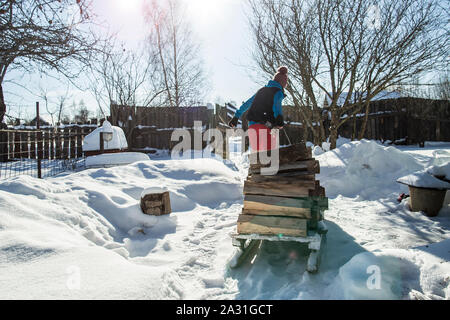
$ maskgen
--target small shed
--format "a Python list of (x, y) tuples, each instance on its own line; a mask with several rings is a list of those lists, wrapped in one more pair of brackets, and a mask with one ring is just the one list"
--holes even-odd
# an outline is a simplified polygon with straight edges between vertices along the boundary
[(96, 129), (84, 138), (83, 143), (82, 149), (86, 156), (90, 156), (97, 155), (105, 153), (111, 153), (124, 152), (128, 150), (128, 146), (126, 138), (124, 132), (121, 128), (116, 126), (112, 126), (110, 122), (104, 121), (102, 126)]

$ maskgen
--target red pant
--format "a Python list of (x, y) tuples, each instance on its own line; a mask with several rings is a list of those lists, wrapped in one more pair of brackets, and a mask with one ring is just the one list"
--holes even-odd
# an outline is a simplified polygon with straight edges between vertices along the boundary
[(264, 125), (260, 124), (254, 124), (249, 127), (248, 132), (250, 145), (252, 152), (263, 151), (271, 150), (277, 148), (277, 135), (271, 133), (271, 129), (270, 129)]

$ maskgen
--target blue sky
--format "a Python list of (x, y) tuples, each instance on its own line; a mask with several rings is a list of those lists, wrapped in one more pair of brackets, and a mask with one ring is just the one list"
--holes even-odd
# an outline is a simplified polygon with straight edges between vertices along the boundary
[[(251, 63), (248, 26), (244, 13), (244, 0), (185, 0), (187, 4), (187, 16), (191, 19), (194, 35), (201, 44), (201, 51), (205, 64), (205, 69), (209, 75), (208, 82), (212, 88), (205, 102), (216, 102), (220, 97), (220, 101), (235, 101), (239, 103), (249, 98), (265, 81), (258, 83), (252, 79), (247, 68)], [(144, 0), (95, 0), (93, 8), (99, 19), (105, 21), (113, 30), (118, 32), (118, 39), (124, 42), (131, 48), (136, 47), (145, 37), (145, 26), (143, 21), (141, 5)], [(55, 97), (67, 91), (67, 86), (54, 79), (36, 74), (26, 75), (16, 72), (11, 72), (8, 77), (26, 88), (20, 87), (8, 83), (4, 86), (6, 99), (9, 103), (8, 114), (16, 116), (19, 112), (21, 117), (34, 117), (35, 103), (39, 99), (30, 92), (38, 93), (41, 87), (46, 89), (50, 96)], [(70, 88), (71, 102), (83, 99), (87, 106), (94, 112), (97, 106), (95, 101), (89, 93)]]

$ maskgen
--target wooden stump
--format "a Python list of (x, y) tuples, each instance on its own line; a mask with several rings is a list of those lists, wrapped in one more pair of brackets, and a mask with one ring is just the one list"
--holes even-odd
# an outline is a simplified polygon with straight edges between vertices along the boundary
[(143, 194), (141, 197), (140, 205), (143, 212), (145, 214), (158, 216), (170, 214), (171, 212), (170, 195), (168, 191), (161, 193), (153, 193)]

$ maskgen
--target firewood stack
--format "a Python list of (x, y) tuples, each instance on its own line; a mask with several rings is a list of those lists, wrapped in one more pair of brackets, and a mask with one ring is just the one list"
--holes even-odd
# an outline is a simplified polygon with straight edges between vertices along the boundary
[(279, 149), (279, 170), (271, 175), (261, 175), (261, 169), (270, 166), (261, 164), (261, 153), (252, 154), (251, 164), (248, 177), (244, 186), (244, 208), (238, 220), (237, 229), (238, 234), (251, 234), (285, 236), (306, 237), (309, 231), (317, 230), (319, 221), (323, 220), (323, 211), (328, 208), (328, 200), (325, 196), (325, 190), (315, 178), (315, 174), (320, 172), (319, 162), (312, 158), (311, 148), (307, 148), (305, 144), (297, 144)]

